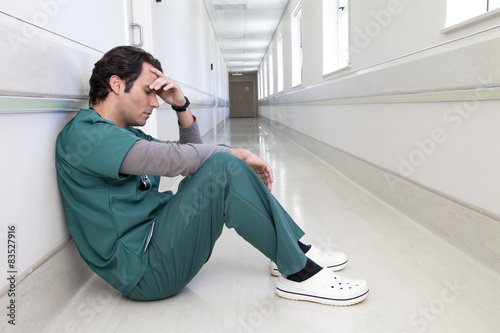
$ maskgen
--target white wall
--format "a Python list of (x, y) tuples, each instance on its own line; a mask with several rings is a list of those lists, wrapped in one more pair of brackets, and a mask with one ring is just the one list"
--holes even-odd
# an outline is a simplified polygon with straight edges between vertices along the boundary
[[(38, 0), (8, 1), (2, 0), (0, 4), (0, 10), (6, 13), (33, 24), (41, 28), (46, 29), (83, 44), (104, 52), (111, 47), (117, 45), (128, 44), (130, 36), (130, 31), (128, 24), (130, 12), (127, 0), (109, 0), (105, 1), (93, 0), (84, 1), (76, 0)], [(17, 45), (27, 45), (41, 34), (41, 30), (29, 25), (23, 25), (19, 31), (13, 32), (24, 40)], [(12, 39), (17, 41), (17, 37)]]
[[(110, 48), (138, 40), (130, 31), (129, 24), (134, 16), (128, 0), (24, 0), (20, 2), (2, 0), (0, 6), (0, 69), (2, 76), (0, 83), (0, 153), (2, 157), (0, 172), (6, 179), (0, 191), (0, 243), (5, 244), (7, 236), (7, 226), (14, 223), (17, 227), (17, 263), (18, 281), (42, 264), (70, 240), (58, 191), (54, 163), (55, 142), (57, 134), (79, 108), (87, 107), (88, 83), (94, 63)], [(195, 113), (203, 124), (202, 129), (206, 133), (227, 115), (227, 109), (216, 105), (223, 105), (228, 98), (227, 73), (204, 8), (201, 1), (182, 1), (183, 10), (173, 13), (166, 9), (167, 2), (158, 3), (148, 0), (132, 0), (145, 9), (145, 15), (154, 16), (153, 25), (163, 20), (172, 24), (176, 31), (182, 31), (183, 40), (178, 39), (178, 34), (144, 25), (149, 32), (156, 31), (148, 38), (147, 51), (156, 51), (165, 68), (173, 70), (174, 79), (180, 81), (185, 92), (193, 101)], [(166, 116), (156, 120), (151, 129), (167, 139), (178, 137), (174, 112), (164, 105), (158, 112)], [(203, 29), (203, 43), (198, 41), (198, 48), (182, 53), (172, 62), (168, 55), (192, 47), (189, 41), (197, 38)], [(200, 71), (207, 61), (213, 61), (216, 71)], [(5, 251), (4, 259), (0, 260), (0, 271), (8, 272)], [(7, 280), (0, 282), (0, 295), (7, 291)], [(191, 29), (186, 22), (201, 22), (198, 30)]]
[(285, 91), (260, 101), (259, 113), (389, 172), (400, 176), (453, 200), (498, 219), (500, 215), (500, 172), (500, 130), (499, 97), (500, 75), (496, 72), (500, 65), (500, 28), (486, 30), (500, 24), (500, 17), (493, 17), (452, 32), (442, 33), (446, 19), (446, 0), (389, 0), (351, 1), (351, 63), (350, 67), (322, 76), (322, 38), (321, 1), (302, 0), (304, 64), (304, 83), (291, 89), (290, 30), (290, 16), (298, 1), (291, 0), (268, 51), (276, 54), (277, 35), (284, 33)]

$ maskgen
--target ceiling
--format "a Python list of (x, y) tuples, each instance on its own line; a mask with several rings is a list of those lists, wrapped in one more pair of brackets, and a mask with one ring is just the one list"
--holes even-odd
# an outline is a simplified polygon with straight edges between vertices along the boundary
[(289, 0), (204, 0), (205, 4), (222, 52), (227, 68), (230, 73), (235, 73), (256, 72), (268, 47)]

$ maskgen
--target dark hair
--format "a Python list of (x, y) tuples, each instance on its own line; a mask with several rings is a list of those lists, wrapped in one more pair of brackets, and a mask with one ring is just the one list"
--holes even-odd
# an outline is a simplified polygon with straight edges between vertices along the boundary
[(126, 83), (125, 93), (129, 91), (135, 81), (141, 73), (144, 62), (148, 63), (162, 71), (160, 62), (149, 53), (139, 48), (131, 46), (118, 46), (107, 52), (94, 66), (90, 80), (89, 104), (92, 106), (105, 100), (111, 90), (109, 80), (111, 76), (116, 75)]

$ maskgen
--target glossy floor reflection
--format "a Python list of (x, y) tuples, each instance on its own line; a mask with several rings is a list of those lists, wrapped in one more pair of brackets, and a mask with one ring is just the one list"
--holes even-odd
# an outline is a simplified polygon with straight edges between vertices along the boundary
[(245, 243), (233, 230), (225, 229), (210, 260), (195, 279), (179, 294), (167, 300), (144, 303), (132, 302), (114, 293), (96, 276), (79, 295), (45, 331), (52, 332), (93, 332), (364, 332), (396, 333), (409, 332), (498, 332), (500, 325), (500, 287), (496, 277), (433, 235), (356, 185), (311, 154), (297, 146), (279, 131), (281, 127), (253, 119), (230, 119), (224, 131), (209, 134), (206, 141), (248, 148), (268, 160), (275, 172), (274, 194), (295, 220), (306, 232), (305, 241), (313, 243), (325, 250), (340, 250), (348, 253), (349, 265), (340, 273), (346, 277), (367, 279), (371, 289), (366, 301), (350, 307), (333, 307), (304, 302), (289, 301), (279, 298), (274, 290), (276, 280), (267, 270), (268, 260), (250, 245)]

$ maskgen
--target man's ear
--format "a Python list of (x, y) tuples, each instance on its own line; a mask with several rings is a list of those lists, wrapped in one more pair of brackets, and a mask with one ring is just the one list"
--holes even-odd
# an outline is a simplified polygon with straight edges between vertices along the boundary
[(121, 78), (116, 75), (112, 75), (109, 80), (109, 84), (112, 90), (115, 94), (120, 94), (118, 93), (123, 92), (125, 85), (124, 81), (120, 79)]

